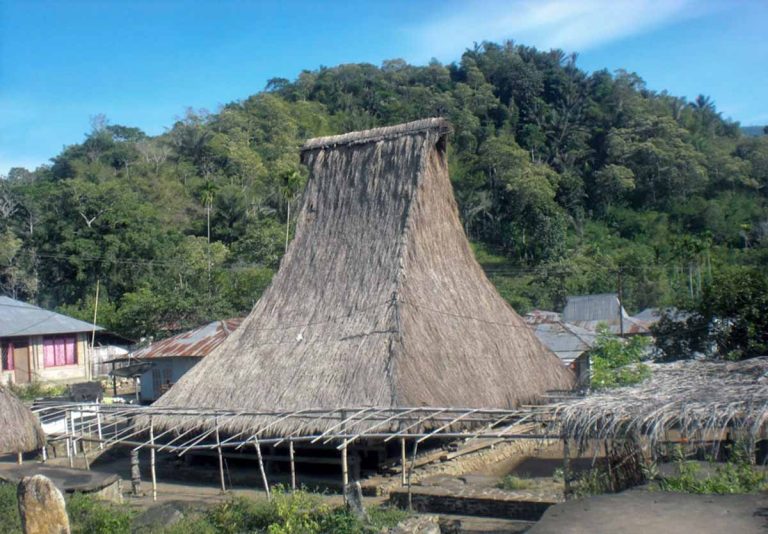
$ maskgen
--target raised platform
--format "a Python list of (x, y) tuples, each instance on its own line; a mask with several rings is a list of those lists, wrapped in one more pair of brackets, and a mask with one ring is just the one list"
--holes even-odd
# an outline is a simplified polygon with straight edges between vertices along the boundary
[(121, 479), (118, 475), (49, 465), (37, 463), (14, 464), (0, 463), (0, 480), (16, 485), (24, 476), (43, 475), (50, 479), (59, 490), (66, 494), (76, 492), (87, 493), (103, 499), (115, 502), (122, 502)]

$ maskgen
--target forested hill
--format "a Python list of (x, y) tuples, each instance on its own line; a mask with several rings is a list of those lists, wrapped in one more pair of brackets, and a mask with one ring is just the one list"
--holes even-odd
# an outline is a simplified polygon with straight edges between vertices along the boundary
[(306, 138), (443, 115), (455, 125), (449, 153), (452, 177), (466, 232), (476, 245), (477, 256), (503, 295), (522, 313), (533, 307), (558, 309), (567, 294), (615, 291), (619, 275), (629, 310), (696, 299), (714, 274), (741, 266), (768, 266), (768, 137), (744, 137), (737, 123), (724, 120), (708, 97), (687, 100), (648, 90), (639, 75), (621, 71), (587, 73), (577, 67), (573, 56), (510, 44), (486, 44), (467, 51), (457, 64), (414, 66), (396, 59), (379, 66), (355, 64), (302, 72), (295, 80), (273, 79), (262, 92), (225, 106), (217, 113), (191, 112), (155, 138), (131, 126), (115, 125), (98, 116), (82, 143), (67, 147), (47, 165), (34, 170), (13, 169), (0, 184), (0, 290), (6, 294), (84, 317), (92, 317), (96, 284), (100, 284), (99, 323), (129, 336), (158, 335), (212, 319), (244, 314), (251, 308), (277, 268), (285, 247), (288, 213), (296, 214), (306, 173), (299, 163), (298, 148)]

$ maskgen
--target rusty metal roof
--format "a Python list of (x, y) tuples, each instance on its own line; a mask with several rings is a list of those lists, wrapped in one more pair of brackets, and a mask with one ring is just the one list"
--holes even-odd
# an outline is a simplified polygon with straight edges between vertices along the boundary
[(531, 327), (540, 341), (560, 358), (563, 363), (567, 365), (594, 346), (596, 339), (596, 334), (592, 332), (575, 325), (563, 322), (559, 313), (541, 310), (533, 310), (523, 318)]
[(197, 328), (157, 342), (137, 350), (130, 354), (131, 358), (146, 360), (146, 359), (180, 357), (204, 357), (221, 344), (242, 322), (244, 318), (235, 318), (231, 319), (215, 321)]

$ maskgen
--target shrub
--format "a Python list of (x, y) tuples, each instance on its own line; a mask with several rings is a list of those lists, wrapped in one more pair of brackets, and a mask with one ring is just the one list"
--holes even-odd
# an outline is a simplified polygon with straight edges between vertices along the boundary
[(76, 493), (68, 500), (67, 509), (69, 515), (72, 534), (130, 534), (131, 528), (131, 522), (133, 514), (127, 507), (106, 502), (87, 495)]
[(699, 494), (729, 494), (752, 493), (768, 488), (768, 478), (766, 474), (755, 469), (745, 458), (737, 456), (735, 460), (714, 466), (714, 474), (704, 477), (699, 475), (700, 468), (697, 463), (683, 460), (678, 461), (678, 475), (673, 477), (667, 477), (661, 480), (659, 486), (664, 491)]
[(510, 491), (519, 490), (529, 489), (533, 486), (533, 482), (529, 479), (516, 476), (512, 475), (507, 475), (501, 480), (497, 486), (498, 488)]
[(21, 534), (21, 526), (20, 517), (18, 512), (17, 495), (17, 488), (13, 485), (4, 483), (0, 483), (0, 534)]

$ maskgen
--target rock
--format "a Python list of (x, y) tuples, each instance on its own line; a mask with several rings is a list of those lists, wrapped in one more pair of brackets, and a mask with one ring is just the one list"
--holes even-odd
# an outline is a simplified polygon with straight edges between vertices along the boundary
[(441, 534), (441, 529), (439, 524), (439, 520), (437, 516), (431, 516), (423, 515), (409, 518), (401, 522), (397, 526), (390, 530), (390, 534)]
[[(195, 513), (195, 506), (191, 503), (176, 501), (170, 502), (150, 507), (135, 518), (132, 523), (132, 532), (135, 534), (143, 534), (157, 531), (175, 524), (187, 516)], [(203, 503), (198, 506), (203, 507)]]
[(359, 481), (355, 481), (354, 483), (348, 484), (344, 487), (344, 495), (348, 509), (357, 517), (363, 520), (367, 520), (367, 514), (363, 505), (362, 488)]
[(70, 528), (69, 521), (63, 496), (50, 479), (42, 475), (33, 475), (35, 476), (22, 478), (17, 489), (18, 502), (23, 534), (70, 534)]

